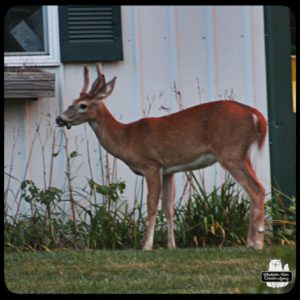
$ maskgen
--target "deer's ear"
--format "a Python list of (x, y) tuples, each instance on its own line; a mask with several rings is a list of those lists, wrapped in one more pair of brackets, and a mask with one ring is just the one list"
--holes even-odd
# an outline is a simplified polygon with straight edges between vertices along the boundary
[(115, 76), (112, 80), (105, 84), (106, 85), (102, 88), (100, 90), (97, 94), (96, 100), (103, 100), (109, 96), (110, 96), (114, 88), (117, 76), (116, 78)]

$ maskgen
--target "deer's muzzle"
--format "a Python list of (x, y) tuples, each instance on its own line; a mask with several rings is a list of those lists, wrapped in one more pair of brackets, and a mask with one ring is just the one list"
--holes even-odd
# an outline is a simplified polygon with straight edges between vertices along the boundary
[(66, 126), (68, 130), (69, 129), (70, 129), (72, 125), (70, 124), (72, 123), (69, 123), (63, 120), (61, 116), (59, 116), (56, 118), (56, 122), (59, 127), (61, 127)]

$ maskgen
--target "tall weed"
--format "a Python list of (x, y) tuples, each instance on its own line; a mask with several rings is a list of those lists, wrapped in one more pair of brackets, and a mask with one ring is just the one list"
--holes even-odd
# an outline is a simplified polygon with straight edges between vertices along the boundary
[[(90, 203), (92, 210), (82, 205), (79, 206), (83, 214), (83, 218), (75, 219), (71, 218), (58, 206), (63, 200), (62, 191), (53, 187), (45, 189), (38, 188), (32, 181), (27, 180), (22, 183), (22, 196), (24, 200), (32, 205), (32, 215), (20, 215), (14, 223), (6, 215), (4, 236), (7, 249), (20, 250), (46, 250), (64, 248), (122, 249), (131, 248), (140, 249), (146, 229), (146, 214), (137, 203), (132, 209), (128, 209), (128, 204), (122, 195), (126, 187), (125, 182), (111, 183), (107, 185), (102, 185), (91, 180), (87, 181), (91, 191), (106, 197), (104, 202), (98, 204)], [(226, 246), (245, 245), (249, 223), (249, 214), (250, 204), (232, 180), (227, 180), (220, 187), (216, 187), (209, 193), (205, 192), (194, 177), (194, 184), (198, 185), (202, 190), (197, 190), (185, 205), (179, 203), (175, 208), (174, 222), (175, 226), (175, 238), (178, 247)], [(286, 244), (290, 245), (295, 243), (295, 199), (291, 198), (290, 207), (284, 207), (279, 199), (280, 193), (278, 193), (266, 203), (267, 225), (271, 225), (266, 234), (266, 244)], [(165, 247), (167, 238), (167, 223), (163, 212), (159, 210), (154, 241), (156, 247)]]

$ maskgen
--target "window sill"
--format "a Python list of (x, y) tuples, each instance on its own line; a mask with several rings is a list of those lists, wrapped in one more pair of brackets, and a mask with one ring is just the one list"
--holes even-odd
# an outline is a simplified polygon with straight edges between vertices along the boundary
[(4, 98), (22, 98), (29, 99), (43, 97), (55, 97), (55, 74), (47, 72), (34, 68), (6, 68), (4, 74)]
[(5, 67), (11, 67), (32, 66), (59, 66), (60, 62), (57, 57), (43, 56), (44, 55), (36, 56), (31, 56), (27, 55), (29, 56), (5, 56), (4, 63)]

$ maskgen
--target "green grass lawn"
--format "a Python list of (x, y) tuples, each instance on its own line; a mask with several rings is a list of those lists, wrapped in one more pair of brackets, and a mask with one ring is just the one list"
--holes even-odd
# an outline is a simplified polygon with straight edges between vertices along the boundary
[(281, 293), (292, 288), (293, 282), (285, 288), (277, 289), (268, 288), (265, 284), (260, 281), (261, 271), (267, 271), (270, 259), (281, 259), (283, 263), (288, 263), (295, 278), (295, 248), (287, 247), (268, 247), (262, 251), (256, 251), (242, 247), (219, 248), (179, 249), (175, 251), (160, 249), (149, 252), (134, 250), (89, 250), (83, 251), (65, 250), (50, 252), (25, 252), (21, 253), (11, 252), (5, 252), (5, 280), (7, 288), (13, 293), (253, 293), (260, 292), (272, 293), (277, 292)]

